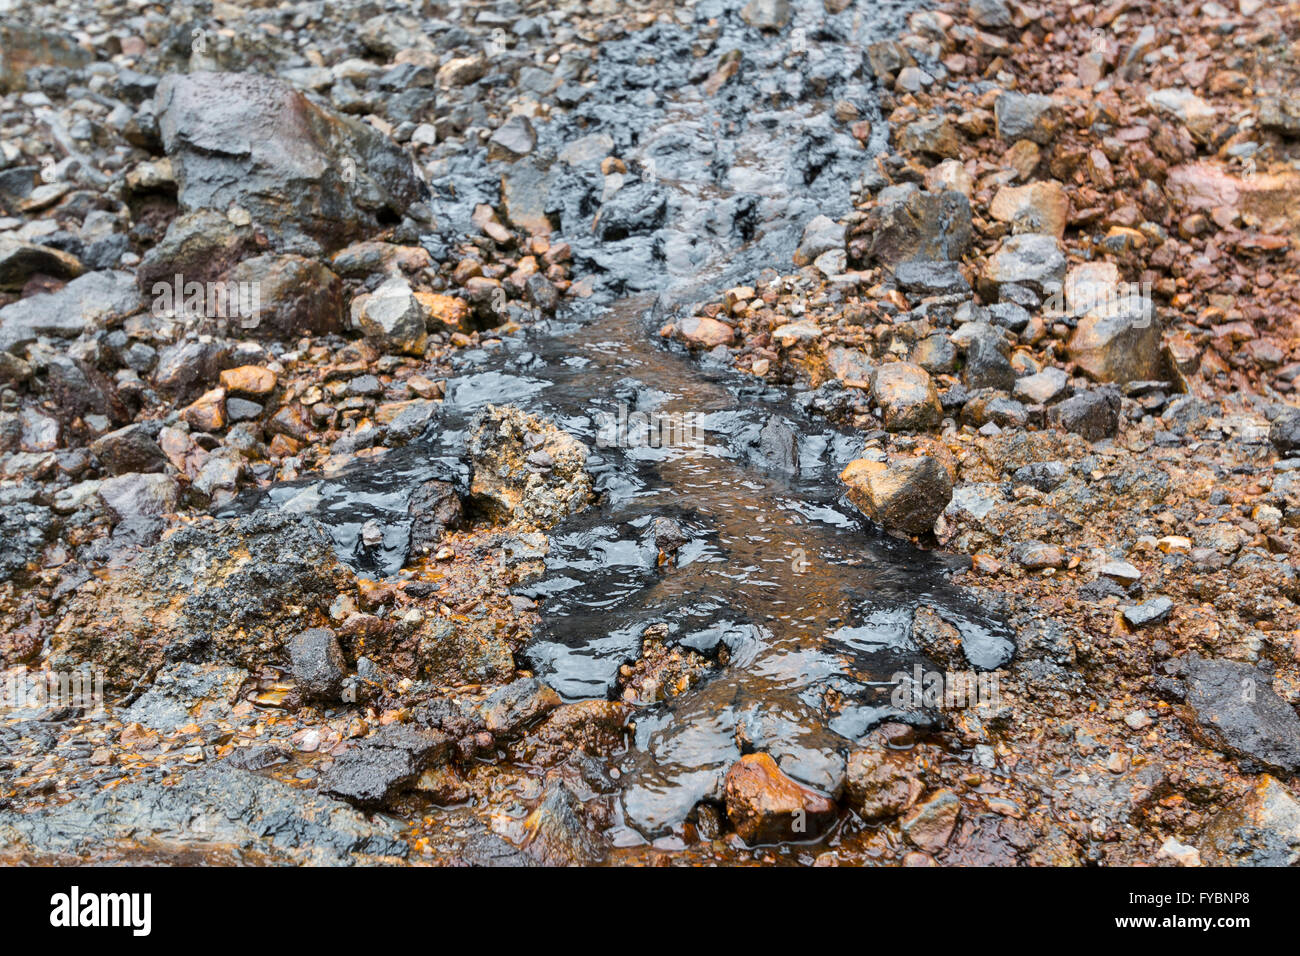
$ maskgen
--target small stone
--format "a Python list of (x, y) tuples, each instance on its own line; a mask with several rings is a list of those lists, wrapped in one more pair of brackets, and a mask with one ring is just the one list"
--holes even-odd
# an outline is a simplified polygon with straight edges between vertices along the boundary
[(944, 789), (937, 791), (907, 814), (901, 824), (902, 831), (907, 840), (922, 850), (932, 854), (937, 853), (945, 847), (954, 830), (960, 814), (960, 799), (950, 790)]
[(291, 666), (295, 682), (306, 698), (330, 701), (338, 700), (347, 674), (345, 661), (341, 647), (334, 632), (323, 628), (313, 628), (296, 635), (290, 643)]
[(1174, 603), (1170, 598), (1162, 596), (1135, 606), (1131, 606), (1123, 608), (1123, 616), (1129, 625), (1136, 628), (1162, 623), (1168, 619), (1174, 607)]
[(919, 366), (903, 362), (891, 362), (878, 367), (872, 378), (872, 398), (881, 409), (885, 428), (890, 431), (924, 431), (937, 426), (942, 416), (942, 411), (935, 386), (928, 372)]

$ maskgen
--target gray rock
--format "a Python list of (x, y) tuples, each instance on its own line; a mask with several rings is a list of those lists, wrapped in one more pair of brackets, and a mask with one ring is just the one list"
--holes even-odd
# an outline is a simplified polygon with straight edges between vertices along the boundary
[(959, 263), (947, 261), (921, 260), (917, 259), (899, 263), (894, 269), (894, 277), (899, 286), (906, 291), (930, 295), (970, 294), (971, 287), (960, 270)]
[(1163, 622), (1168, 619), (1174, 607), (1174, 603), (1170, 598), (1161, 596), (1138, 605), (1123, 608), (1123, 615), (1128, 624), (1134, 627), (1142, 627)]
[(790, 21), (791, 7), (789, 0), (750, 0), (741, 10), (741, 17), (750, 25), (761, 30), (775, 31), (783, 29)]
[(999, 137), (1008, 142), (1024, 139), (1028, 139), (1040, 145), (1049, 145), (1054, 138), (1061, 124), (1059, 111), (1050, 97), (1039, 94), (1025, 94), (1014, 92), (1003, 92), (994, 103), (995, 120)]
[(399, 276), (394, 276), (383, 283), (371, 294), (354, 302), (353, 309), (354, 319), (365, 337), (382, 350), (418, 355), (423, 353), (427, 340), (424, 312), (407, 281)]
[(760, 432), (757, 456), (763, 467), (775, 472), (790, 476), (799, 474), (799, 460), (798, 437), (795, 430), (788, 422), (775, 415), (770, 417)]
[(818, 215), (806, 225), (799, 245), (793, 257), (794, 264), (802, 266), (810, 264), (825, 252), (844, 249), (846, 231), (844, 226), (823, 215)]
[(485, 727), (492, 732), (500, 735), (518, 733), (528, 725), (560, 705), (561, 699), (553, 689), (535, 678), (521, 678), (492, 693), (478, 708)]
[(138, 310), (141, 303), (134, 277), (125, 272), (91, 272), (76, 278), (57, 291), (29, 296), (0, 309), (0, 351), (15, 351), (32, 343), (40, 336), (75, 338), (83, 333), (103, 327), (114, 320)]
[(1039, 372), (1016, 380), (1013, 390), (1014, 397), (1033, 404), (1047, 405), (1069, 393), (1069, 378), (1063, 370), (1052, 366)]
[(529, 154), (536, 147), (537, 137), (530, 120), (522, 115), (514, 115), (495, 131), (489, 140), (489, 157), (493, 159), (513, 161)]
[(1300, 409), (1289, 408), (1276, 418), (1271, 425), (1269, 436), (1271, 442), (1279, 453), (1286, 455), (1300, 450)]
[(195, 73), (165, 76), (159, 83), (154, 105), (162, 141), (175, 170), (180, 205), (186, 210), (209, 209), (225, 214), (232, 205), (243, 209), (268, 234), (277, 250), (310, 254), (339, 248), (379, 227), (383, 217), (402, 217), (413, 203), (427, 198), (427, 189), (408, 155), (367, 123), (319, 107), (283, 80), (251, 73)]
[(100, 484), (98, 494), (104, 505), (117, 522), (143, 516), (157, 516), (175, 512), (179, 499), (179, 487), (175, 478), (164, 474), (127, 473), (108, 479)]
[(982, 291), (990, 298), (997, 294), (997, 287), (1006, 284), (1025, 286), (1041, 294), (1059, 288), (1065, 277), (1067, 264), (1061, 242), (1053, 235), (1023, 233), (1007, 237), (999, 250), (989, 260), (981, 280)]
[(378, 817), (371, 820), (347, 806), (281, 782), (223, 764), (185, 772), (175, 784), (167, 787), (144, 781), (133, 781), (54, 808), (33, 813), (0, 813), (0, 842), (37, 860), (83, 859), (91, 850), (101, 859), (139, 862), (140, 845), (148, 844), (166, 860), (181, 853), (217, 864), (262, 861), (309, 865), (349, 865), (375, 856), (404, 858), (410, 850), (400, 837), (401, 826)]

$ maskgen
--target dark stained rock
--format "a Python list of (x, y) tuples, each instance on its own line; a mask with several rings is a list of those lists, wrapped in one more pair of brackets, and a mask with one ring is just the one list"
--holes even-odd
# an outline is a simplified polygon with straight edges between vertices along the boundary
[(1051, 407), (1048, 412), (1049, 424), (1080, 435), (1089, 441), (1098, 441), (1115, 436), (1118, 430), (1121, 400), (1117, 390), (1100, 388), (1082, 392)]
[(882, 190), (877, 204), (869, 209), (866, 220), (849, 246), (850, 258), (859, 262), (877, 261), (889, 265), (916, 259), (957, 261), (970, 250), (972, 239), (970, 202), (964, 195), (954, 190), (939, 192), (922, 191), (913, 183)]
[(1293, 707), (1273, 691), (1271, 675), (1247, 663), (1228, 660), (1202, 659), (1194, 654), (1179, 661), (1184, 701), (1194, 716), (1193, 728), (1215, 748), (1278, 771), (1293, 773), (1300, 769), (1300, 720)]
[(404, 787), (414, 781), (425, 768), (445, 762), (451, 750), (452, 739), (440, 732), (391, 723), (341, 754), (321, 779), (320, 792), (343, 799), (363, 809), (378, 809)]
[(91, 451), (111, 474), (120, 475), (130, 472), (148, 473), (161, 471), (166, 467), (167, 459), (157, 441), (160, 426), (159, 422), (141, 422), (107, 433), (91, 444)]
[(74, 597), (52, 649), (52, 666), (73, 667), (87, 661), (105, 668), (107, 686), (128, 688), (166, 658), (204, 660), (235, 664), (251, 669), (268, 662), (289, 663), (286, 644), (290, 635), (303, 629), (302, 608), (321, 616), (350, 578), (336, 560), (331, 539), (319, 524), (308, 517), (279, 513), (258, 513), (241, 519), (191, 524), (143, 552), (130, 566), (93, 587), (83, 587)]
[(289, 647), (293, 677), (296, 685), (306, 698), (333, 701), (340, 697), (347, 672), (345, 659), (337, 638), (333, 631), (325, 628), (313, 628), (296, 635), (291, 641)]
[(31, 295), (0, 309), (0, 351), (14, 351), (33, 342), (40, 336), (75, 338), (87, 331), (101, 328), (109, 322), (138, 310), (141, 302), (133, 276), (124, 272), (91, 272), (74, 279), (62, 288), (54, 292)]
[(536, 860), (546, 866), (564, 866), (590, 864), (602, 860), (606, 851), (604, 840), (589, 828), (580, 814), (581, 803), (566, 784), (553, 779), (549, 784), (538, 807), (526, 818), (524, 826), (529, 841), (526, 850)]

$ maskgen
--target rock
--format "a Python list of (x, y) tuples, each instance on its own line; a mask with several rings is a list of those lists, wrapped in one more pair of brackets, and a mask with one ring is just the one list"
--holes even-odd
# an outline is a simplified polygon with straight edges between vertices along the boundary
[(885, 428), (890, 431), (924, 431), (937, 426), (942, 416), (937, 391), (929, 374), (918, 366), (902, 362), (891, 362), (877, 367), (872, 378), (872, 398), (881, 409)]
[(402, 789), (413, 782), (425, 768), (445, 762), (452, 750), (452, 739), (443, 733), (400, 724), (389, 724), (345, 751), (321, 777), (320, 793), (342, 799), (362, 809), (371, 810), (381, 808)]
[(520, 678), (494, 692), (480, 705), (479, 710), (487, 730), (497, 735), (516, 734), (560, 705), (562, 700), (553, 689), (535, 678)]
[(958, 355), (957, 350), (947, 335), (936, 334), (928, 336), (917, 343), (909, 359), (911, 363), (924, 369), (932, 375), (946, 374), (955, 371)]
[(231, 349), (229, 344), (219, 342), (189, 339), (167, 346), (160, 351), (153, 375), (154, 384), (161, 390), (172, 394), (178, 402), (186, 402), (195, 398), (217, 379), (221, 370), (230, 365)]
[(514, 115), (495, 131), (489, 140), (489, 159), (512, 162), (527, 155), (535, 148), (537, 137), (531, 123), (525, 115)]
[(960, 800), (951, 790), (943, 789), (936, 792), (915, 807), (903, 818), (900, 827), (906, 839), (920, 849), (933, 854), (944, 849), (955, 827), (960, 814)]
[[(523, 412), (516, 407), (488, 405), (477, 414), (470, 427), (469, 452), (472, 468), (471, 493), (497, 517), (510, 522), (512, 527), (548, 529), (570, 514), (582, 510), (593, 498), (592, 479), (586, 468), (588, 453), (586, 446), (555, 426)], [(544, 470), (529, 467), (528, 456), (543, 451), (552, 463)]]
[(1131, 626), (1137, 628), (1162, 623), (1167, 620), (1172, 612), (1174, 605), (1172, 599), (1162, 596), (1135, 606), (1124, 607), (1123, 614), (1126, 622)]
[(844, 226), (835, 222), (825, 215), (818, 215), (808, 223), (804, 230), (801, 241), (793, 256), (793, 263), (798, 266), (805, 266), (810, 264), (825, 252), (844, 249), (846, 231)]
[(1040, 541), (1027, 541), (1016, 545), (1012, 552), (1012, 558), (1028, 571), (1040, 571), (1048, 568), (1057, 569), (1065, 568), (1067, 561), (1066, 555), (1060, 547), (1044, 543)]
[(216, 432), (225, 428), (227, 421), (225, 405), (226, 394), (224, 389), (216, 388), (205, 392), (181, 411), (182, 418), (195, 430), (206, 432)]
[(436, 81), (438, 86), (447, 89), (463, 87), (476, 82), (487, 73), (489, 66), (488, 59), (479, 55), (450, 59), (438, 70)]
[(600, 836), (589, 829), (580, 815), (580, 802), (569, 787), (555, 779), (548, 784), (540, 804), (524, 821), (524, 831), (528, 840), (526, 852), (545, 866), (589, 865), (600, 861), (605, 856), (605, 845)]
[(181, 773), (175, 785), (161, 786), (149, 779), (128, 780), (117, 786), (35, 813), (0, 813), (0, 837), (6, 845), (45, 858), (83, 859), (92, 851), (106, 861), (139, 862), (138, 847), (144, 844), (170, 854), (181, 854), (227, 865), (247, 850), (260, 860), (308, 865), (345, 865), (355, 862), (373, 862), (375, 856), (404, 858), (409, 851), (397, 824), (378, 817), (371, 821), (350, 807), (268, 777), (242, 770), (226, 762)]
[(1049, 493), (1059, 486), (1066, 476), (1067, 470), (1066, 465), (1061, 461), (1034, 462), (1021, 467), (1013, 472), (1013, 481), (1018, 485), (1027, 485), (1045, 493)]
[(323, 628), (312, 628), (296, 635), (289, 644), (291, 668), (295, 683), (305, 698), (310, 700), (335, 701), (340, 698), (347, 672), (345, 659), (337, 638), (333, 631)]
[(897, 136), (897, 145), (900, 150), (907, 153), (918, 153), (938, 157), (954, 158), (959, 156), (961, 151), (961, 142), (958, 132), (945, 117), (928, 117), (911, 122), (900, 129)]
[(894, 279), (904, 291), (921, 293), (925, 295), (942, 295), (969, 294), (972, 289), (961, 271), (959, 263), (947, 261), (919, 260), (910, 260), (896, 264), (894, 271)]
[(1181, 866), (1197, 867), (1201, 865), (1200, 853), (1196, 848), (1183, 844), (1173, 837), (1167, 837), (1157, 854), (1157, 858), (1172, 860)]
[[(36, 568), (47, 541), (55, 533), (54, 516), (49, 509), (28, 501), (5, 501), (0, 508), (0, 582), (26, 579), (30, 571)], [(24, 648), (22, 653), (15, 655), (4, 639), (0, 637), (0, 655), (9, 663), (24, 661), (42, 648), (39, 638)]]
[[(193, 659), (233, 664), (252, 670), (268, 662), (288, 664), (285, 641), (304, 627), (303, 608), (321, 615), (351, 578), (337, 563), (331, 538), (318, 522), (304, 516), (266, 512), (227, 521), (208, 521), (189, 525), (145, 550), (126, 568), (118, 571), (95, 588), (82, 588), (71, 598), (64, 621), (52, 644), (52, 666), (70, 669), (89, 661), (105, 669), (107, 687), (127, 689), (171, 654), (185, 650)], [(165, 479), (160, 475), (110, 479), (122, 483), (108, 494), (114, 501), (131, 494), (129, 482), (140, 478)]]
[(849, 805), (862, 819), (870, 821), (896, 816), (912, 806), (921, 793), (922, 785), (908, 756), (875, 742), (870, 748), (855, 751), (849, 755), (846, 768), (845, 789)]
[(789, 0), (750, 0), (741, 10), (741, 18), (752, 27), (768, 31), (779, 31), (787, 25), (791, 16), (791, 5)]
[(761, 466), (770, 471), (789, 476), (798, 475), (800, 464), (797, 432), (789, 423), (775, 415), (770, 417), (760, 432), (758, 447), (756, 453)]
[(412, 638), (416, 670), (420, 677), (439, 687), (502, 683), (511, 679), (516, 665), (509, 643), (500, 635), (441, 618), (427, 618)]
[(969, 389), (995, 389), (1006, 392), (1012, 389), (1016, 380), (1014, 371), (1007, 356), (1008, 347), (1002, 332), (989, 326), (983, 326), (979, 323), (969, 323), (961, 329), (965, 336), (965, 364), (962, 370), (962, 383)]
[(891, 266), (907, 260), (926, 259), (945, 261), (959, 261), (972, 247), (972, 234), (970, 201), (961, 193), (951, 189), (936, 193), (921, 190), (913, 183), (883, 189), (849, 245), (850, 259), (859, 263), (878, 262)]
[(317, 261), (296, 255), (263, 255), (242, 261), (227, 275), (230, 282), (246, 284), (257, 290), (255, 314), (249, 318), (241, 318), (240, 326), (251, 334), (289, 340), (305, 334), (326, 334), (339, 331), (343, 328), (342, 281), (334, 272)]
[[(1017, 647), (1010, 637), (989, 627), (964, 621), (958, 617), (955, 624), (933, 607), (922, 603), (914, 611), (910, 634), (913, 644), (932, 661), (949, 671), (960, 671), (970, 669), (985, 671), (997, 670), (1011, 661)], [(952, 696), (969, 691), (979, 693), (978, 685), (969, 687), (946, 684), (938, 688), (941, 697), (934, 705), (942, 707), (942, 695), (951, 692)], [(919, 682), (913, 692), (924, 702), (927, 690)]]
[(137, 281), (142, 292), (152, 295), (155, 313), (172, 311), (183, 317), (187, 311), (201, 318), (207, 312), (203, 300), (207, 290), (200, 287), (197, 300), (185, 291), (190, 283), (218, 283), (242, 259), (259, 251), (257, 240), (250, 226), (233, 224), (225, 213), (210, 209), (198, 209), (184, 212), (171, 221), (164, 236), (145, 253), (137, 270)]
[(157, 423), (138, 423), (107, 433), (92, 443), (91, 451), (111, 475), (121, 475), (132, 472), (145, 473), (162, 471), (167, 466), (167, 459), (157, 441), (159, 430)]
[(1288, 455), (1300, 450), (1300, 409), (1289, 408), (1274, 420), (1270, 428), (1269, 439), (1279, 454)]
[(1149, 300), (1122, 299), (1091, 311), (1081, 319), (1068, 345), (1068, 355), (1085, 374), (1097, 381), (1121, 384), (1134, 381), (1162, 380), (1165, 372), (1160, 323), (1155, 319), (1153, 307)]
[(988, 209), (993, 218), (1011, 225), (1014, 234), (1028, 233), (1052, 235), (1058, 239), (1062, 238), (1068, 221), (1070, 203), (1065, 189), (1056, 181), (1045, 181), (1017, 187), (1001, 186)]
[(1300, 768), (1300, 719), (1290, 705), (1272, 690), (1272, 676), (1247, 663), (1225, 660), (1204, 659), (1191, 655), (1178, 661), (1184, 684), (1185, 703), (1195, 717), (1194, 729), (1214, 747), (1277, 771), (1293, 773)]
[(1202, 838), (1202, 848), (1205, 863), (1212, 866), (1254, 866), (1291, 867), (1300, 862), (1300, 804), (1283, 783), (1268, 774), (1262, 774), (1251, 789), (1234, 805), (1222, 811), (1210, 821)]
[(233, 206), (243, 211), (269, 236), (276, 251), (314, 255), (322, 250), (330, 252), (379, 229), (384, 217), (401, 218), (412, 204), (427, 198), (427, 189), (407, 154), (371, 126), (317, 106), (283, 80), (251, 73), (197, 73), (167, 75), (158, 84), (155, 105), (161, 139), (175, 171), (179, 202), (185, 211), (209, 209), (225, 215)]
[(1116, 301), (1119, 297), (1120, 272), (1117, 266), (1110, 262), (1085, 262), (1070, 266), (1066, 277), (1064, 289), (1065, 311), (1072, 315), (1082, 316), (1093, 310)]
[(0, 236), (0, 289), (19, 291), (33, 275), (42, 275), (67, 279), (77, 278), (82, 272), (82, 264), (74, 255), (52, 247), (43, 246), (7, 237)]
[(952, 496), (951, 478), (941, 463), (935, 458), (924, 456), (907, 459), (895, 460), (887, 465), (862, 459), (850, 463), (839, 476), (848, 487), (848, 499), (868, 517), (890, 531), (898, 530), (910, 535), (924, 535), (932, 531), (935, 521), (947, 506)]
[(1052, 98), (1039, 94), (1025, 94), (1014, 92), (1003, 92), (994, 102), (994, 111), (998, 137), (1008, 142), (1026, 139), (1043, 146), (1049, 145), (1054, 139), (1061, 125), (1061, 116)]
[(371, 294), (357, 297), (352, 306), (353, 319), (365, 337), (383, 351), (415, 355), (422, 355), (427, 343), (425, 311), (404, 277), (395, 276), (386, 280)]
[(136, 723), (163, 734), (172, 734), (181, 727), (194, 721), (196, 714), (204, 719), (226, 714), (235, 703), (249, 676), (243, 669), (210, 664), (193, 664), (182, 661), (167, 666), (154, 678), (152, 684), (126, 711), (122, 719), (128, 723)]
[(134, 517), (163, 515), (176, 512), (180, 491), (175, 478), (162, 474), (141, 474), (129, 473), (110, 478), (100, 484), (98, 494), (105, 507), (116, 521), (124, 521)]
[(749, 845), (812, 839), (836, 819), (836, 805), (824, 796), (798, 783), (784, 773), (768, 753), (752, 753), (744, 756), (731, 767), (726, 776), (724, 786), (727, 816), (738, 835)]
[(1067, 374), (1059, 368), (1049, 367), (1039, 372), (1016, 380), (1012, 396), (1032, 404), (1046, 405), (1068, 394), (1069, 390), (1069, 380)]
[(1066, 259), (1059, 240), (1055, 236), (1031, 233), (1023, 233), (1006, 238), (999, 250), (988, 260), (980, 285), (987, 298), (993, 298), (999, 286), (1009, 284), (1026, 286), (1041, 294), (1061, 286), (1066, 274)]
[(90, 272), (74, 279), (57, 291), (32, 295), (0, 308), (0, 351), (16, 352), (42, 336), (57, 338), (76, 338), (84, 333), (104, 328), (117, 319), (137, 311), (141, 303), (134, 279), (128, 272)]
[(1114, 437), (1118, 433), (1121, 402), (1119, 394), (1112, 389), (1093, 389), (1078, 394), (1051, 407), (1048, 411), (1048, 423), (1054, 426), (1079, 435), (1092, 442)]
[(1217, 111), (1213, 106), (1187, 89), (1170, 88), (1153, 91), (1145, 97), (1148, 105), (1173, 116), (1183, 123), (1196, 139), (1203, 143), (1208, 142), (1210, 138), (1217, 120)]
[(729, 345), (734, 341), (736, 331), (730, 326), (713, 318), (694, 316), (680, 320), (676, 327), (678, 336), (690, 346), (709, 349)]
[(1300, 96), (1288, 91), (1278, 95), (1261, 97), (1259, 101), (1259, 121), (1262, 128), (1293, 138), (1300, 137)]
[(276, 373), (268, 368), (255, 365), (245, 365), (221, 371), (219, 379), (221, 387), (229, 393), (258, 397), (264, 397), (273, 393), (277, 380)]
[(977, 25), (986, 29), (1002, 29), (1012, 25), (1011, 13), (1005, 0), (970, 0), (968, 11), (972, 19)]
[(772, 331), (771, 336), (774, 343), (782, 348), (789, 348), (819, 339), (822, 335), (822, 330), (812, 321), (801, 321), (781, 325)]

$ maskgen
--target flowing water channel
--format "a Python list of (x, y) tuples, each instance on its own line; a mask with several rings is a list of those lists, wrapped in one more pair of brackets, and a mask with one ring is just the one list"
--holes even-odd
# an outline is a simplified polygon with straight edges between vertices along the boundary
[[(622, 817), (614, 842), (628, 845), (671, 832), (699, 800), (716, 795), (725, 770), (746, 750), (769, 751), (790, 776), (829, 792), (841, 781), (846, 754), (871, 727), (890, 716), (925, 725), (934, 715), (894, 704), (895, 677), (920, 659), (910, 636), (915, 607), (928, 604), (961, 631), (966, 647), (1008, 648), (1007, 630), (949, 582), (945, 559), (884, 535), (844, 501), (837, 474), (862, 451), (862, 439), (805, 414), (793, 393), (660, 342), (657, 327), (685, 306), (771, 266), (785, 271), (807, 220), (848, 211), (851, 184), (882, 145), (884, 135), (863, 55), (867, 44), (895, 32), (910, 3), (885, 3), (834, 18), (819, 1), (794, 5), (793, 33), (757, 41), (729, 2), (696, 4), (694, 25), (658, 27), (603, 48), (592, 94), (565, 118), (539, 127), (539, 154), (549, 158), (583, 137), (604, 136), (629, 167), (629, 178), (613, 191), (595, 165), (554, 160), (535, 169), (550, 182), (550, 212), (595, 292), (553, 319), (456, 356), (440, 418), (423, 441), (311, 486), (306, 506), (333, 527), (343, 554), (368, 570), (397, 571), (405, 557), (406, 501), (419, 480), (463, 475), (464, 440), (473, 413), (486, 404), (514, 404), (556, 423), (589, 445), (599, 502), (554, 530), (544, 576), (522, 590), (538, 600), (544, 624), (524, 654), (525, 662), (568, 700), (613, 697), (619, 666), (638, 657), (647, 627), (666, 627), (668, 639), (718, 662), (707, 679), (680, 696), (638, 711), (634, 744), (620, 767)], [(455, 231), (478, 201), (492, 200), (503, 169), (476, 156), (449, 165), (456, 191), (435, 185), (439, 221)], [(846, 97), (875, 122), (878, 134), (866, 149), (829, 118), (829, 105)], [(690, 76), (692, 61), (710, 64), (738, 49), (745, 68), (715, 96)], [(681, 532), (675, 560), (661, 566), (655, 522), (670, 518)], [(355, 544), (361, 525), (380, 516), (390, 536), (376, 554)], [(271, 492), (272, 502), (303, 501), (301, 483)], [(705, 59), (690, 54), (702, 41), (710, 46)]]

